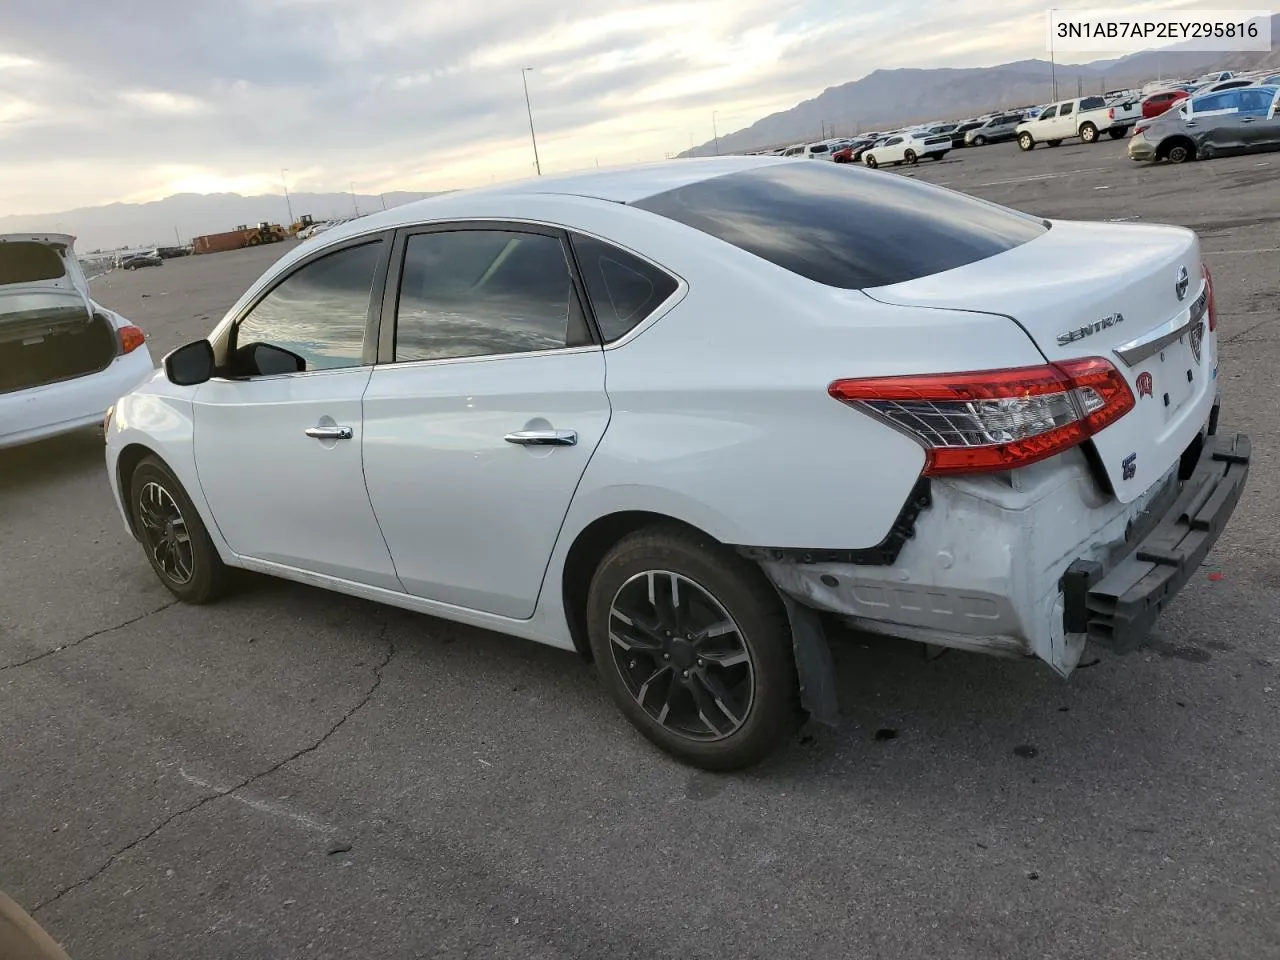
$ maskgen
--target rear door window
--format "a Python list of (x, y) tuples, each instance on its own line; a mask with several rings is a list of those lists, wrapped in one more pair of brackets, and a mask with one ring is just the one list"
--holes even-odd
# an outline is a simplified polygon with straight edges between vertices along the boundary
[(839, 288), (852, 289), (881, 286), (924, 277), (990, 257), (1030, 241), (1048, 229), (1042, 220), (1001, 206), (904, 177), (886, 176), (848, 165), (795, 163), (765, 166), (696, 182), (637, 201), (633, 205), (692, 227), (811, 280)]
[(1069, 115), (1073, 112), (1074, 104), (1070, 103), (1066, 103), (1060, 106), (1060, 116), (1064, 117)]

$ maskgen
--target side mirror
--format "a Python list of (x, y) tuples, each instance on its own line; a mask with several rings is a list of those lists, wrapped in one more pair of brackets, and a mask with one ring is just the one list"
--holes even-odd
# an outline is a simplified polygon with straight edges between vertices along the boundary
[(163, 361), (164, 372), (171, 383), (182, 386), (193, 386), (206, 382), (213, 377), (215, 370), (215, 361), (213, 348), (209, 341), (202, 339), (182, 346), (168, 354)]

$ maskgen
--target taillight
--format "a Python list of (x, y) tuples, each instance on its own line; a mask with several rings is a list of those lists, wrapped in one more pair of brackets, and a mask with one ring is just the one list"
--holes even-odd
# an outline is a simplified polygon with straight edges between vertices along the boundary
[(1202, 262), (1202, 271), (1206, 285), (1207, 295), (1207, 302), (1206, 307), (1208, 318), (1208, 331), (1213, 332), (1216, 328), (1216, 309), (1214, 296), (1212, 275), (1207, 263)]
[(128, 354), (145, 343), (145, 335), (141, 329), (132, 325), (126, 325), (117, 331), (122, 354)]
[(1115, 112), (1114, 108), (1108, 108), (1108, 120), (1114, 120), (1115, 116)]
[(1106, 428), (1133, 408), (1135, 401), (1127, 382), (1113, 365), (1103, 358), (1085, 358), (1032, 367), (947, 374), (840, 380), (829, 385), (830, 396), (869, 411), (911, 436), (926, 449), (925, 476), (969, 474), (1008, 470), (1040, 461), (1070, 448)]
[(1139, 124), (1134, 127), (1133, 136), (1138, 136), (1143, 134), (1150, 126), (1150, 124)]

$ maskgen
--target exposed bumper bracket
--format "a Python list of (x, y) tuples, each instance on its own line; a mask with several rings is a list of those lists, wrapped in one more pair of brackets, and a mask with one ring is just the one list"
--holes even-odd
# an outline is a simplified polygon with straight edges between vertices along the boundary
[(1087, 634), (1089, 641), (1118, 653), (1130, 652), (1146, 637), (1159, 613), (1196, 571), (1220, 535), (1235, 508), (1247, 479), (1251, 450), (1250, 439), (1242, 433), (1206, 436), (1199, 461), (1175, 498), (1137, 542), (1128, 546), (1126, 553), (1106, 563), (1090, 560), (1076, 560), (1062, 577), (1065, 631)]
[(793, 647), (799, 685), (801, 705), (813, 721), (832, 727), (837, 727), (840, 715), (836, 684), (836, 671), (821, 618), (816, 611), (799, 603), (779, 590), (779, 594), (785, 606), (792, 631)]

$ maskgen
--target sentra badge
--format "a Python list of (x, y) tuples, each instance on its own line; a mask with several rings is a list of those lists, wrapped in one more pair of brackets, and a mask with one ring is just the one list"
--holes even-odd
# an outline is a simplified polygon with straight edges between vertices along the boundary
[(1066, 332), (1057, 336), (1058, 345), (1063, 346), (1090, 336), (1100, 331), (1124, 322), (1123, 316), (1119, 311), (1090, 324)]
[(1138, 377), (1136, 382), (1139, 398), (1144, 396), (1149, 397), (1153, 397), (1153, 380), (1152, 375), (1148, 372), (1143, 372)]

